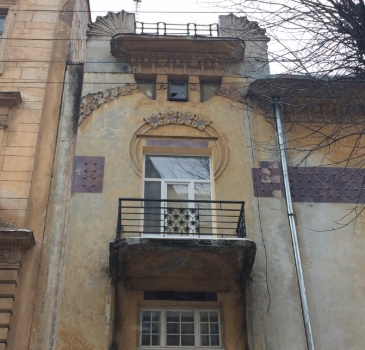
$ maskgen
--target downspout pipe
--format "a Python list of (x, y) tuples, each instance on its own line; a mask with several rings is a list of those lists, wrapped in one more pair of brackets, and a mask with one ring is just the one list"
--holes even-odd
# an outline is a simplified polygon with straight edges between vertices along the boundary
[(308, 350), (314, 350), (314, 346), (311, 327), (307, 298), (302, 267), (297, 233), (295, 216), (293, 207), (288, 172), (288, 168), (286, 154), (281, 116), (281, 110), (278, 97), (273, 99), (279, 148), (281, 159), (284, 184), (288, 218), (290, 227), (293, 248), (297, 274), (303, 315), (307, 345)]

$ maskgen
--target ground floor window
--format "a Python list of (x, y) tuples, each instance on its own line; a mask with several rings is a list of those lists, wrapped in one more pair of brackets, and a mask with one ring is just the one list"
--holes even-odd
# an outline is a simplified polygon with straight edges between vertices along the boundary
[(221, 334), (220, 315), (219, 310), (211, 309), (172, 309), (163, 308), (159, 309), (141, 309), (140, 314), (140, 347), (157, 347), (162, 348), (169, 347), (173, 348), (184, 347), (212, 347), (216, 348), (222, 346)]

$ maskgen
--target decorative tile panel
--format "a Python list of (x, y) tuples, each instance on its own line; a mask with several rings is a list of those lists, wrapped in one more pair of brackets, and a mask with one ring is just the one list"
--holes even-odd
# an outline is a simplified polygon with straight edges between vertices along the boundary
[[(365, 177), (365, 169), (353, 168), (313, 167), (289, 167), (289, 179), (291, 188), (292, 198), (294, 202), (336, 203), (342, 203), (365, 204), (365, 199), (364, 183)], [(260, 168), (253, 168), (252, 172), (255, 197), (284, 197), (284, 189), (282, 175), (281, 164), (277, 162), (260, 162)]]
[(170, 147), (191, 148), (208, 148), (208, 141), (206, 140), (158, 140), (150, 139), (146, 141), (146, 145), (149, 146), (155, 146)]
[(78, 156), (75, 156), (74, 163), (72, 179), (71, 193), (102, 193), (103, 191), (104, 166), (105, 162), (105, 157)]
[(260, 162), (260, 168), (253, 168), (252, 171), (254, 189), (254, 193), (255, 197), (275, 197), (279, 198), (284, 197), (284, 189), (283, 185), (282, 176), (281, 164), (278, 162)]

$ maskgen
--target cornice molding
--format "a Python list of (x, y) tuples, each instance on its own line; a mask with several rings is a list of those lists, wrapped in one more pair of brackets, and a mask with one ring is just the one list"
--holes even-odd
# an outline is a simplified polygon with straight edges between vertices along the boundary
[(197, 115), (192, 113), (187, 113), (176, 111), (168, 111), (170, 112), (164, 113), (153, 114), (143, 119), (144, 122), (149, 125), (154, 129), (158, 127), (167, 125), (172, 124), (179, 125), (183, 125), (198, 129), (198, 130), (203, 131), (207, 126), (211, 124), (211, 122), (208, 118), (197, 117)]
[(137, 84), (127, 84), (129, 83), (107, 89), (103, 91), (99, 91), (95, 93), (90, 93), (86, 95), (81, 98), (80, 110), (80, 114), (79, 125), (81, 124), (84, 119), (101, 105), (110, 101), (116, 99), (121, 96), (129, 95), (140, 91)]

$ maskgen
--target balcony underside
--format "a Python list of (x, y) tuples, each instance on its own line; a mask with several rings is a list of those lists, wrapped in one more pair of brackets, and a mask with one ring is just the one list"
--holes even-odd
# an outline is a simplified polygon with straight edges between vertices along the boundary
[(237, 239), (155, 238), (135, 238), (131, 237), (118, 239), (110, 244), (110, 269), (114, 279), (120, 281), (132, 289), (149, 290), (164, 290), (227, 291), (234, 285), (239, 284), (250, 275), (254, 261), (256, 250), (256, 246), (254, 242), (247, 239)]
[(174, 36), (123, 34), (115, 34), (111, 41), (111, 52), (114, 57), (125, 57), (160, 58), (165, 59), (172, 58), (191, 59), (198, 60), (202, 59), (219, 60), (242, 60), (244, 55), (244, 45), (243, 41), (236, 38), (204, 37), (194, 36)]

